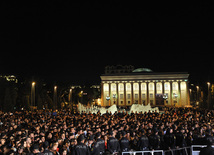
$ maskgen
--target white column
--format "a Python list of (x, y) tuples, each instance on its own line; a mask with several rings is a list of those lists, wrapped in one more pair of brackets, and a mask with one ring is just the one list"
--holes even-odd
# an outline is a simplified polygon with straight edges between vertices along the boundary
[(116, 84), (116, 94), (117, 98), (116, 101), (116, 105), (118, 105), (119, 101), (119, 93), (118, 89), (119, 91), (118, 84), (117, 82)]
[(134, 102), (134, 95), (133, 86), (133, 82), (131, 82), (131, 106)]
[(125, 82), (123, 83), (124, 87), (124, 106), (126, 106), (126, 83)]
[(174, 106), (173, 101), (173, 96), (172, 85), (172, 81), (168, 82), (170, 83), (170, 95), (169, 93), (170, 97), (170, 102), (169, 102), (171, 106)]
[(154, 98), (153, 105), (156, 105), (156, 95), (157, 91), (156, 84), (158, 83), (154, 82)]
[(109, 106), (111, 106), (112, 100), (111, 87), (111, 83), (107, 84), (109, 85), (109, 95), (110, 99), (109, 102)]
[(142, 100), (141, 95), (142, 97), (141, 88), (141, 82), (138, 83), (139, 87), (139, 96), (138, 94), (139, 99), (138, 103), (141, 104), (142, 104)]
[[(165, 91), (164, 93), (165, 90), (164, 85), (164, 81), (162, 81), (162, 93), (164, 97)], [(166, 100), (164, 98), (164, 105), (166, 105)]]
[(190, 97), (189, 88), (188, 81), (186, 81), (186, 86), (187, 96), (187, 100), (186, 105), (190, 105)]
[(181, 106), (181, 92), (180, 81), (178, 81), (178, 106)]
[(104, 106), (104, 92), (103, 94), (104, 90), (103, 81), (102, 83), (101, 81), (101, 106)]
[(147, 90), (146, 97), (147, 95), (146, 99), (147, 101), (146, 105), (148, 105), (149, 101), (149, 82), (146, 82), (146, 92)]

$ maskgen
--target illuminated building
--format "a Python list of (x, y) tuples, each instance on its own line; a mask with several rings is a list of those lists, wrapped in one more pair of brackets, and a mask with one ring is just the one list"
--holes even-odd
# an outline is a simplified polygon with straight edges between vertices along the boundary
[(0, 75), (0, 78), (2, 78), (10, 82), (13, 82), (18, 83), (18, 78), (17, 80), (16, 76), (12, 75)]
[(190, 104), (189, 95), (188, 80), (189, 74), (185, 72), (186, 73), (176, 72), (154, 72), (150, 69), (146, 68), (139, 68), (134, 70), (133, 66), (123, 66), (120, 65), (116, 66), (107, 66), (106, 69), (105, 74), (101, 75), (101, 106), (110, 106), (114, 104), (121, 106), (130, 106), (133, 104), (142, 104), (146, 105), (150, 103), (150, 105), (155, 106), (187, 106)]

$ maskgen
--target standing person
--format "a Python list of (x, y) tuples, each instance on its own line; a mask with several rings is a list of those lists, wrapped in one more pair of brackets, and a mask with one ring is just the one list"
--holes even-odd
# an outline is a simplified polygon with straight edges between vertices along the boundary
[[(176, 147), (178, 148), (182, 148), (187, 146), (187, 145), (184, 134), (185, 132), (185, 130), (181, 127), (179, 127), (179, 129), (177, 133), (175, 134), (176, 138)], [(184, 149), (180, 150), (176, 152), (179, 152), (179, 154), (184, 155), (186, 154)]]
[(88, 148), (84, 143), (85, 140), (84, 135), (81, 135), (79, 136), (77, 142), (78, 140), (78, 144), (74, 147), (73, 154), (74, 155), (90, 155), (90, 152)]
[(104, 154), (105, 152), (105, 142), (102, 138), (101, 140), (101, 133), (99, 132), (97, 133), (96, 134), (97, 141), (96, 141), (98, 145), (100, 151), (100, 155)]
[(139, 146), (138, 148), (138, 143), (139, 139), (138, 141), (139, 138), (136, 134), (134, 130), (130, 133), (131, 138), (130, 136), (130, 145), (131, 149), (136, 150), (138, 150)]
[(43, 154), (48, 155), (53, 155), (55, 154), (48, 149), (49, 148), (49, 144), (48, 141), (45, 141), (43, 145), (44, 150), (43, 153)]
[(93, 142), (94, 144), (94, 136), (92, 135), (90, 135), (88, 139), (88, 141), (86, 145), (87, 145), (90, 150), (92, 147)]
[(147, 136), (145, 135), (145, 131), (143, 130), (142, 129), (141, 134), (142, 134), (140, 138), (139, 139), (138, 143), (138, 147), (140, 150), (141, 151), (145, 151), (149, 150), (149, 140)]
[(43, 154), (39, 151), (39, 145), (38, 144), (34, 144), (32, 147), (32, 154), (41, 155)]
[(186, 147), (187, 145), (185, 140), (184, 133), (185, 132), (183, 128), (181, 127), (180, 126), (178, 133), (175, 134), (176, 138), (176, 146), (180, 148)]
[(126, 132), (124, 131), (121, 132), (122, 136), (122, 137), (120, 141), (120, 146), (121, 152), (128, 152), (130, 149), (129, 145), (129, 141), (126, 137)]
[[(89, 148), (90, 150), (90, 155), (100, 155), (100, 153), (99, 144), (94, 140), (94, 136), (91, 136), (90, 135), (89, 141), (91, 141), (91, 138), (93, 141), (92, 141), (93, 142)], [(93, 137), (93, 139), (92, 138)], [(90, 143), (91, 143), (91, 142), (90, 142)]]
[(151, 135), (149, 137), (149, 145), (151, 150), (159, 150), (160, 149), (160, 145), (161, 143), (160, 136), (158, 134), (158, 130), (155, 128), (154, 128)]
[(164, 136), (164, 140), (165, 146), (166, 148), (164, 149), (168, 150), (175, 149), (176, 138), (174, 134), (173, 133), (173, 129), (172, 128), (168, 128), (165, 135)]
[(169, 128), (168, 128), (164, 137), (164, 142), (166, 146), (166, 149), (175, 149), (175, 146), (176, 138), (173, 133), (173, 129)]
[(107, 144), (107, 150), (112, 154), (119, 154), (120, 148), (120, 146), (118, 141), (114, 136), (113, 131), (110, 131), (109, 133), (109, 137), (110, 136), (108, 141)]

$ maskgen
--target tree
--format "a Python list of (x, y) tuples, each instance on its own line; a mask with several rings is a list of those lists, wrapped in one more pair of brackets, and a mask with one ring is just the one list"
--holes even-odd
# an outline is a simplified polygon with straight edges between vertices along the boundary
[(7, 81), (3, 78), (0, 78), (0, 110), (3, 110), (4, 103), (5, 89), (6, 85), (5, 87)]
[(30, 96), (31, 98), (30, 94), (31, 96), (30, 91), (30, 83), (29, 85), (28, 81), (26, 85), (26, 81), (24, 81), (18, 84), (18, 93), (16, 106), (18, 110), (19, 109), (23, 108), (27, 110), (30, 110)]
[(17, 88), (15, 83), (7, 81), (4, 81), (4, 85), (1, 86), (4, 86), (3, 93), (3, 95), (2, 93), (4, 99), (0, 101), (4, 104), (1, 104), (3, 112), (4, 111), (13, 111), (14, 109), (15, 104), (16, 106), (16, 102), (18, 94), (17, 92), (18, 90), (18, 88)]

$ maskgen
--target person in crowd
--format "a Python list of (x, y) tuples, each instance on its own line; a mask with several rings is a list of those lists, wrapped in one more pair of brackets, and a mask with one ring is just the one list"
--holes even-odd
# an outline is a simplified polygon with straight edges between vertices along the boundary
[(108, 151), (112, 154), (119, 154), (120, 150), (120, 148), (119, 141), (116, 139), (114, 134), (113, 131), (109, 131), (109, 138), (107, 143), (107, 147)]
[(165, 145), (167, 150), (174, 149), (175, 149), (176, 142), (176, 138), (174, 134), (173, 133), (173, 129), (172, 128), (168, 128), (164, 137), (164, 139)]
[(105, 140), (101, 138), (101, 134), (99, 131), (97, 134), (96, 132), (96, 137), (97, 141), (96, 142), (99, 148), (100, 154), (101, 155), (105, 153)]
[(122, 136), (122, 137), (119, 142), (120, 142), (120, 146), (121, 152), (128, 152), (130, 150), (130, 146), (129, 141), (126, 136), (126, 132), (124, 131), (121, 132)]
[(161, 142), (159, 134), (158, 136), (158, 132), (157, 128), (153, 128), (152, 133), (149, 137), (148, 136), (149, 142), (150, 150), (160, 150), (161, 146), (160, 148)]
[(43, 154), (48, 155), (54, 155), (54, 153), (49, 150), (49, 143), (50, 142), (46, 141), (43, 143), (43, 147), (44, 149)]
[(101, 150), (100, 152), (99, 142), (98, 144), (97, 141), (94, 140), (96, 139), (93, 139), (93, 143), (92, 144), (90, 148), (89, 146), (90, 151), (90, 155), (100, 155)]
[(88, 146), (87, 147), (84, 143), (85, 139), (84, 135), (79, 135), (78, 140), (77, 139), (78, 143), (74, 148), (73, 152), (71, 153), (74, 155), (90, 155), (90, 152)]
[(185, 138), (186, 137), (188, 137), (183, 134), (185, 134), (185, 130), (181, 127), (179, 127), (176, 134), (175, 133), (176, 139), (176, 146), (180, 148), (188, 146), (187, 145)]
[(148, 151), (149, 149), (149, 140), (147, 136), (146, 137), (145, 132), (143, 129), (141, 132), (141, 136), (139, 138), (138, 145), (138, 149), (141, 151)]
[(39, 145), (38, 144), (34, 144), (32, 147), (32, 153), (30, 154), (42, 155), (42, 154), (39, 149)]
[[(186, 147), (194, 144), (203, 145), (214, 135), (214, 111), (205, 109), (185, 108), (170, 108), (165, 106), (164, 113), (151, 112), (139, 113), (133, 112), (130, 114), (123, 112), (119, 112), (114, 114), (108, 113), (101, 115), (100, 114), (82, 113), (78, 112), (74, 113), (69, 110), (60, 110), (55, 114), (53, 116), (53, 112), (46, 110), (24, 111), (16, 111), (12, 114), (9, 112), (4, 112), (0, 111), (0, 154), (8, 154), (12, 153), (19, 154), (44, 154), (46, 153), (75, 155), (80, 153), (93, 154), (98, 154), (102, 155), (108, 152), (113, 153), (117, 153), (122, 152), (127, 149), (131, 151), (155, 150), (160, 149), (166, 150)], [(90, 141), (90, 137), (93, 137)], [(86, 152), (80, 152), (84, 150)]]

